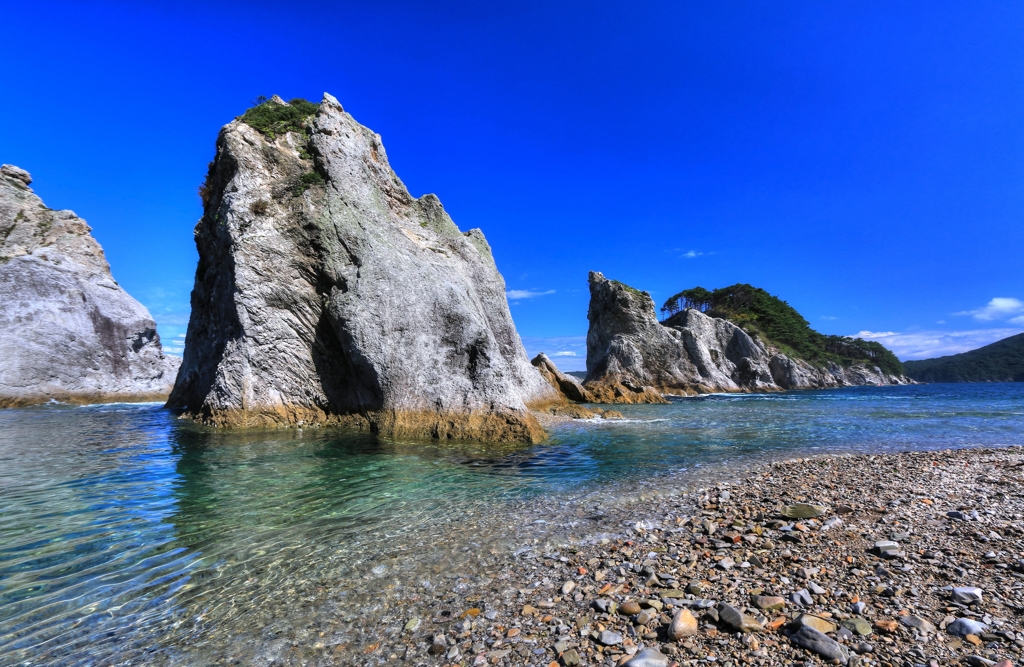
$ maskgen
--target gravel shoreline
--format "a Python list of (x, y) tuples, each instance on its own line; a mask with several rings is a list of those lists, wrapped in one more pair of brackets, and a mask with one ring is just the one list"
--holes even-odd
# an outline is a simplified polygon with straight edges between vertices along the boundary
[(637, 667), (827, 664), (902, 667), (966, 664), (976, 667), (1023, 662), (1024, 637), (1024, 447), (966, 449), (884, 455), (824, 456), (754, 466), (735, 482), (637, 497), (634, 502), (577, 510), (591, 522), (586, 535), (563, 544), (487, 556), (483, 575), (462, 577), (453, 587), (425, 587), (388, 604), (388, 611), (358, 633), (311, 627), (289, 658), (279, 654), (271, 662), (297, 664), (534, 665), (627, 665)]

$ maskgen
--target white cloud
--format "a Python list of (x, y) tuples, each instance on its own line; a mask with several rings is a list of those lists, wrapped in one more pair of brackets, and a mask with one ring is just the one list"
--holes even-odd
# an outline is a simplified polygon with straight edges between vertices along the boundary
[(563, 372), (586, 370), (586, 336), (539, 337), (524, 336), (522, 340), (530, 359), (541, 352), (545, 352)]
[(555, 290), (540, 291), (524, 290), (506, 290), (506, 297), (510, 300), (517, 300), (528, 299), (547, 295), (554, 294)]
[(695, 258), (704, 254), (703, 252), (699, 252), (694, 250), (690, 250), (682, 255), (683, 258)]
[(821, 316), (821, 319), (826, 320), (836, 320), (840, 319), (836, 316), (830, 316), (825, 315)]
[(923, 331), (901, 332), (881, 332), (861, 331), (852, 337), (877, 341), (891, 350), (902, 360), (923, 359), (956, 354), (976, 349), (1024, 331), (1020, 328), (996, 328), (989, 329), (962, 331)]
[(954, 315), (962, 316), (969, 315), (980, 321), (989, 321), (1008, 318), (1017, 315), (1024, 314), (1024, 301), (1010, 297), (996, 297), (983, 307), (972, 310), (954, 313)]
[(1022, 315), (1010, 319), (1009, 322), (1010, 323), (1024, 326), (1024, 315)]

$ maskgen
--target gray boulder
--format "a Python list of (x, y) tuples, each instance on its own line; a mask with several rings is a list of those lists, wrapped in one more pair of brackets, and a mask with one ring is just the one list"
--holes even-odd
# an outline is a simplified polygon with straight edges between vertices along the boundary
[(239, 119), (222, 128), (204, 189), (204, 214), (194, 230), (199, 256), (183, 366), (167, 405), (205, 423), (224, 426), (345, 425), (393, 436), (538, 441), (546, 436), (527, 406), (558, 400), (558, 395), (530, 363), (511, 319), (503, 283), (483, 234), (476, 229), (461, 233), (433, 194), (414, 199), (390, 167), (379, 135), (358, 123), (328, 94), (299, 130), (263, 134)]
[(163, 354), (155, 323), (147, 310), (114, 281), (101, 247), (91, 235), (89, 225), (71, 211), (50, 210), (29, 187), (33, 180), (27, 171), (9, 164), (0, 167), (0, 359), (0, 406), (18, 406), (54, 400), (77, 403), (162, 400), (170, 393), (181, 358)]

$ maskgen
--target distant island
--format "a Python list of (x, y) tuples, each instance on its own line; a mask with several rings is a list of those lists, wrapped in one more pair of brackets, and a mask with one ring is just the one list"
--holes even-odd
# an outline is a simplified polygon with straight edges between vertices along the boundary
[(943, 382), (1024, 382), (1024, 332), (1001, 340), (981, 348), (963, 353), (931, 359), (904, 362), (905, 373), (915, 381), (932, 383)]

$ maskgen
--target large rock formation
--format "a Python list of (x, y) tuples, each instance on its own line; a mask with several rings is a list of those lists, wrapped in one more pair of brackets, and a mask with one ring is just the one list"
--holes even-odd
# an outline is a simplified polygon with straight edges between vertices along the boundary
[(663, 394), (689, 395), (717, 392), (744, 392), (865, 385), (906, 384), (906, 378), (887, 375), (876, 367), (860, 364), (844, 367), (834, 362), (818, 368), (800, 359), (791, 359), (771, 345), (749, 335), (741, 328), (724, 319), (711, 317), (693, 309), (683, 310), (662, 323), (658, 321), (650, 294), (606, 278), (601, 273), (591, 272), (589, 278), (591, 298), (588, 316), (590, 324), (587, 340), (587, 376), (583, 386), (600, 402), (621, 403), (664, 403)]
[[(203, 192), (205, 213), (194, 230), (199, 256), (183, 365), (168, 405), (210, 425), (255, 426), (343, 424), (390, 435), (469, 439), (539, 441), (545, 434), (527, 407), (559, 399), (530, 363), (511, 319), (503, 282), (481, 230), (459, 231), (434, 195), (413, 198), (389, 165), (380, 136), (355, 121), (332, 96), (326, 94), (318, 107), (297, 100), (313, 114), (298, 124), (261, 132), (240, 118), (222, 128)], [(272, 116), (283, 102), (275, 97), (258, 111)]]
[(0, 166), (0, 360), (0, 406), (17, 406), (54, 400), (75, 403), (158, 400), (166, 398), (173, 384), (180, 358), (163, 354), (155, 323), (147, 310), (115, 282), (101, 247), (90, 234), (91, 228), (71, 211), (57, 211), (47, 208), (29, 186), (32, 180), (27, 171), (11, 165)]

